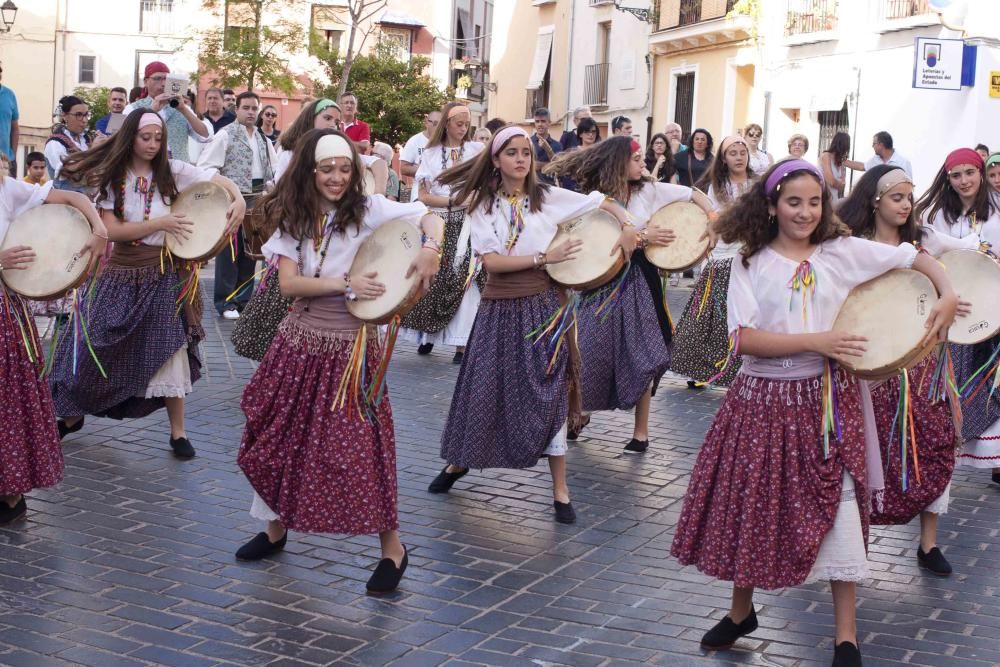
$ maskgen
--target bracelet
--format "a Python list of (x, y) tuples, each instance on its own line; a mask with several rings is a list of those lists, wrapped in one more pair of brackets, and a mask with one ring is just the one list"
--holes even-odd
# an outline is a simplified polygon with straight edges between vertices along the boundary
[(533, 257), (533, 262), (534, 268), (541, 268), (545, 265), (546, 261), (546, 253), (542, 252), (537, 252)]
[(109, 241), (109, 236), (106, 234), (102, 235), (98, 233), (94, 230), (92, 230), (92, 235), (107, 241), (108, 239)]
[(442, 249), (440, 243), (436, 240), (430, 237), (425, 237), (422, 244), (422, 247), (434, 250), (436, 252), (440, 253)]
[(638, 235), (640, 247), (645, 247), (648, 243), (648, 234), (646, 229), (638, 231)]
[(349, 274), (345, 273), (343, 277), (345, 281), (345, 289), (344, 291), (346, 301), (356, 301), (358, 298), (351, 285), (351, 278)]

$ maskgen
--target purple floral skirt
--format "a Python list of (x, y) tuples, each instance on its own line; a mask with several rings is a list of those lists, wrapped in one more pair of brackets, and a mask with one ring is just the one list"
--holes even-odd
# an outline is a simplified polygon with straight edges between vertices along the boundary
[[(289, 318), (284, 321), (259, 367), (242, 394), (241, 407), (247, 418), (237, 462), (254, 489), (290, 530), (321, 533), (372, 534), (398, 528), (396, 459), (392, 412), (387, 394), (366, 420), (344, 407), (332, 408), (342, 377), (348, 365), (355, 333), (316, 330)], [(373, 335), (367, 344), (366, 383), (381, 358), (381, 348)]]
[(528, 339), (528, 334), (548, 319), (560, 306), (559, 292), (554, 287), (540, 294), (510, 299), (482, 299), (456, 385), (442, 439), (441, 456), (447, 463), (466, 468), (528, 468), (535, 465), (551, 441), (565, 424), (569, 408), (567, 378), (568, 352), (561, 350), (550, 375), (545, 372), (550, 358), (548, 336), (536, 343)]
[(36, 488), (49, 487), (59, 482), (63, 478), (64, 463), (49, 386), (42, 375), (43, 364), (42, 349), (33, 320), (24, 301), (0, 285), (0, 394), (3, 398), (0, 402), (0, 496), (11, 496), (26, 493)]
[(951, 479), (956, 462), (956, 436), (951, 408), (945, 400), (933, 404), (927, 397), (936, 358), (932, 355), (909, 371), (914, 426), (920, 475), (917, 479), (911, 441), (907, 443), (908, 487), (903, 490), (900, 429), (896, 421), (900, 382), (897, 376), (871, 389), (885, 479), (883, 506), (881, 512), (873, 505), (871, 519), (873, 525), (905, 524), (915, 517), (943, 493)]
[(805, 581), (815, 563), (821, 542), (833, 525), (840, 501), (845, 465), (854, 482), (866, 540), (868, 515), (863, 423), (857, 381), (842, 371), (836, 371), (837, 395), (842, 440), (831, 438), (828, 458), (824, 458), (821, 428), (821, 379), (777, 380), (739, 374), (729, 390), (709, 430), (694, 467), (670, 553), (685, 565), (692, 564), (707, 575), (733, 582), (736, 586), (772, 589), (797, 585)]

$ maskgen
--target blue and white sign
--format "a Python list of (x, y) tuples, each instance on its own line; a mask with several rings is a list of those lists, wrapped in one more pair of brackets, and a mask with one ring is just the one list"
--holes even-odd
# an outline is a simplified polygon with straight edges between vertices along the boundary
[(913, 88), (945, 90), (960, 90), (962, 85), (963, 47), (965, 43), (960, 39), (947, 39), (918, 37), (915, 41)]

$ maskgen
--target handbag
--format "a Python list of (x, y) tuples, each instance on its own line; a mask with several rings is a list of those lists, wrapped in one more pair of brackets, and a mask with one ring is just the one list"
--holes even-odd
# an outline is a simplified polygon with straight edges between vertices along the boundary
[(281, 296), (277, 269), (267, 273), (262, 283), (254, 292), (234, 327), (231, 338), (236, 353), (241, 356), (258, 362), (262, 360), (275, 336), (279, 326), (287, 315), (292, 301)]

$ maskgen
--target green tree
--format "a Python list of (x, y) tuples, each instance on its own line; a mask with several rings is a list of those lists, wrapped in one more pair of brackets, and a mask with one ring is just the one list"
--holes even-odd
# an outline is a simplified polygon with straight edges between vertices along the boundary
[(109, 113), (108, 99), (110, 92), (110, 87), (79, 87), (74, 90), (72, 94), (87, 103), (89, 106), (90, 115), (89, 126), (91, 130), (95, 129), (96, 121)]
[(198, 36), (200, 47), (200, 63), (203, 70), (213, 74), (212, 84), (216, 86), (277, 89), (289, 94), (296, 90), (296, 81), (281, 56), (285, 53), (293, 53), (301, 49), (306, 41), (307, 33), (300, 23), (288, 18), (302, 12), (304, 4), (301, 0), (204, 0), (203, 6), (217, 17), (223, 17), (224, 29), (205, 31)]
[(355, 58), (346, 81), (340, 79), (345, 59), (335, 54), (329, 55), (324, 62), (331, 81), (330, 85), (318, 91), (322, 96), (335, 98), (340, 90), (350, 89), (359, 99), (359, 114), (371, 127), (373, 138), (394, 145), (405, 142), (412, 135), (423, 130), (423, 115), (442, 106), (449, 98), (425, 72), (430, 63), (429, 59), (414, 55), (408, 63), (395, 57), (391, 44), (381, 43), (370, 53)]

